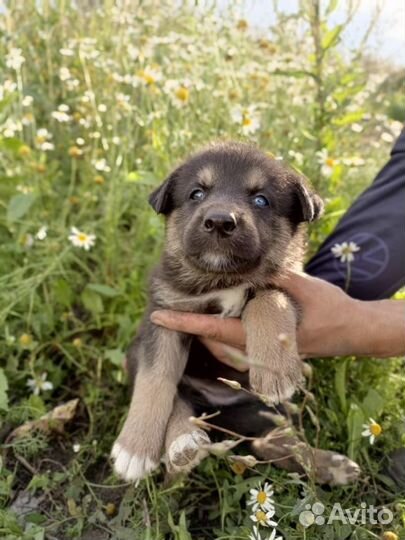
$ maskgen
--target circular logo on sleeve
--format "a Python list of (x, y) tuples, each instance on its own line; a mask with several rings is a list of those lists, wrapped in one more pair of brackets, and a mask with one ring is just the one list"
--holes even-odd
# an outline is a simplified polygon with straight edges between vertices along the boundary
[[(347, 239), (348, 242), (353, 242), (359, 246), (360, 250), (354, 253), (354, 260), (351, 264), (351, 282), (360, 282), (374, 279), (384, 272), (389, 262), (389, 252), (387, 244), (377, 235), (366, 232), (360, 232)], [(346, 278), (347, 272), (347, 262), (342, 263), (337, 257), (334, 263), (339, 274)]]

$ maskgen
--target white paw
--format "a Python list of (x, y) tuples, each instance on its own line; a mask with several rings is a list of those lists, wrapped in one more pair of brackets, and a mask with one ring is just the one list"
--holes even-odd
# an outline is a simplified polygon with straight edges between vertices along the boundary
[(331, 485), (338, 486), (351, 484), (357, 480), (361, 474), (361, 470), (358, 464), (347, 457), (343, 455), (337, 454), (332, 456), (332, 462), (329, 471), (332, 477)]
[(111, 455), (114, 461), (114, 469), (118, 476), (127, 481), (135, 481), (144, 478), (159, 465), (147, 456), (141, 456), (132, 454), (123, 448), (119, 443), (115, 443), (112, 450)]
[(170, 445), (167, 455), (167, 467), (173, 472), (188, 472), (201, 462), (202, 459), (208, 455), (208, 451), (204, 449), (204, 445), (209, 444), (210, 440), (207, 434), (201, 430), (196, 430), (191, 433), (186, 433), (176, 438)]

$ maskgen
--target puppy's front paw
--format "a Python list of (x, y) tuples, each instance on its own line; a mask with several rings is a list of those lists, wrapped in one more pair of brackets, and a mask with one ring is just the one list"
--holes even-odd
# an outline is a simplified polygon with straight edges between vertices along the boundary
[(114, 460), (114, 469), (117, 475), (127, 481), (135, 481), (145, 477), (157, 467), (158, 463), (151, 459), (148, 455), (144, 455), (136, 453), (133, 453), (133, 450), (128, 450), (117, 441), (112, 448), (111, 456)]
[(249, 374), (249, 378), (250, 386), (253, 391), (266, 397), (269, 403), (277, 404), (285, 401), (291, 398), (299, 386), (304, 380), (302, 370), (301, 362), (295, 364), (295, 369), (285, 370), (281, 368), (279, 372), (275, 372), (265, 367), (251, 367)]
[(111, 452), (111, 456), (114, 461), (114, 469), (117, 475), (127, 481), (135, 481), (144, 478), (151, 472), (158, 467), (161, 453), (161, 446), (158, 441), (145, 438), (141, 431), (134, 430), (129, 432), (124, 425), (123, 430), (114, 444)]
[(207, 434), (203, 430), (197, 429), (189, 433), (185, 433), (177, 437), (171, 444), (168, 450), (166, 458), (166, 462), (169, 472), (173, 473), (188, 472), (200, 463), (200, 461), (209, 453), (202, 447), (211, 442)]

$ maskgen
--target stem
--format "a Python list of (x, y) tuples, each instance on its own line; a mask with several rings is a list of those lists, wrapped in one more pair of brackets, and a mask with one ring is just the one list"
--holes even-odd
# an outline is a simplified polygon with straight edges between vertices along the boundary
[(349, 260), (347, 262), (347, 272), (345, 286), (345, 291), (347, 294), (350, 285), (351, 277), (351, 264)]

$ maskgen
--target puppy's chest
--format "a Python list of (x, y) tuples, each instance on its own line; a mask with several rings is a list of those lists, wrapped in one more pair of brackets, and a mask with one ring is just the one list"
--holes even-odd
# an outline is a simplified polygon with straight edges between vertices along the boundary
[(240, 317), (248, 299), (249, 289), (248, 285), (241, 285), (239, 286), (215, 291), (199, 296), (199, 311), (209, 314), (216, 314), (222, 317)]
[(154, 297), (162, 307), (183, 311), (187, 311), (208, 314), (215, 314), (221, 317), (240, 317), (248, 299), (250, 288), (246, 283), (241, 285), (225, 289), (217, 289), (203, 294), (186, 296), (168, 288), (157, 292)]

